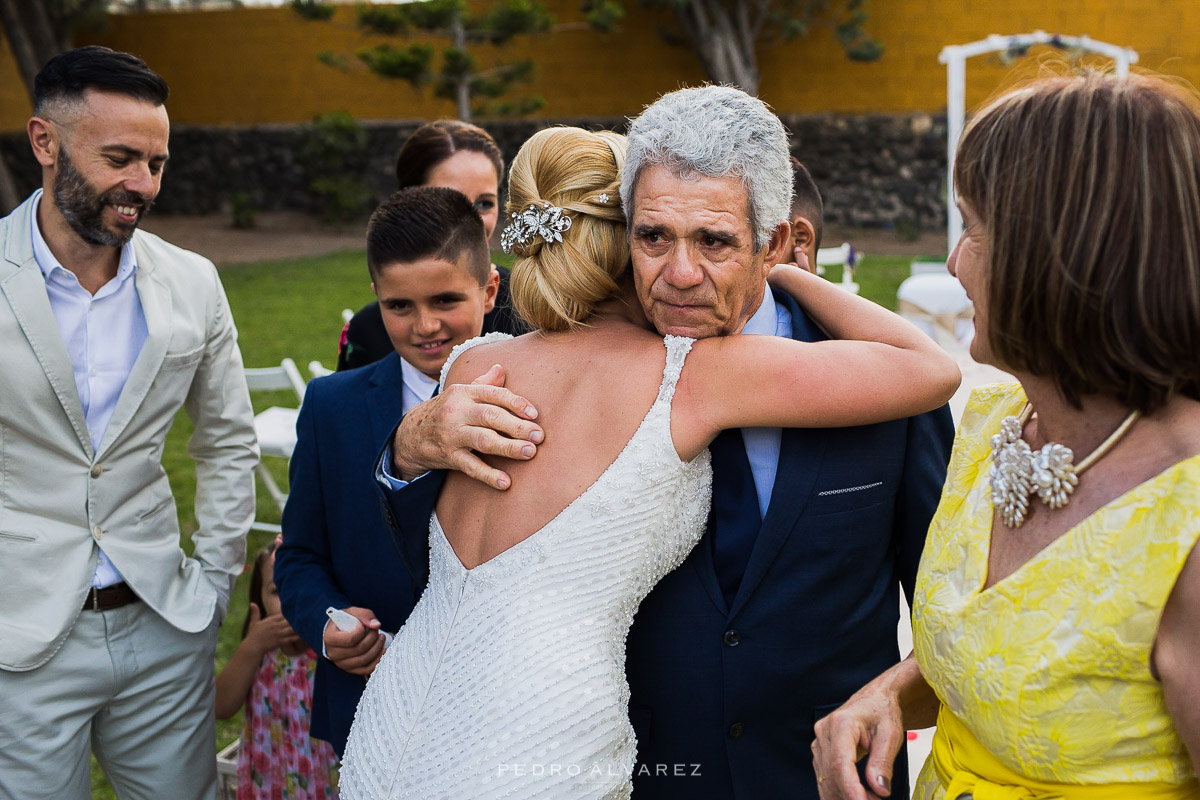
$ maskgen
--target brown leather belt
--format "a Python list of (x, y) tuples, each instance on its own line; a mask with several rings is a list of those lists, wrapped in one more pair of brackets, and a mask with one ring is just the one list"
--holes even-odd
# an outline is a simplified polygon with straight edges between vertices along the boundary
[(91, 588), (85, 598), (82, 610), (105, 611), (121, 607), (140, 600), (134, 591), (125, 583), (121, 582), (104, 588)]

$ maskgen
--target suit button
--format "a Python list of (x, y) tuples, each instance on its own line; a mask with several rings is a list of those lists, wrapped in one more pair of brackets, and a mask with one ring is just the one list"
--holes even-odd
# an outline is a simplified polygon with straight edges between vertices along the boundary
[(743, 735), (745, 727), (743, 723), (738, 722), (731, 725), (729, 729), (728, 734), (731, 739), (738, 739)]
[(104, 470), (103, 466), (99, 464), (96, 464), (91, 467), (90, 473), (91, 477), (96, 478), (100, 477)]
[(727, 630), (723, 636), (723, 641), (726, 646), (731, 647), (735, 647), (739, 645), (741, 641), (741, 636), (739, 631), (735, 630)]
[(97, 525), (92, 527), (92, 534), (96, 540), (102, 540), (104, 531)]

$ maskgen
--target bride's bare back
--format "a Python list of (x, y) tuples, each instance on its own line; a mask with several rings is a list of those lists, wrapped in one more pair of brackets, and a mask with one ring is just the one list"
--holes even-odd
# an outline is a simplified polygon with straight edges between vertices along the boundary
[(531, 461), (485, 457), (488, 464), (507, 472), (513, 481), (510, 490), (499, 492), (458, 472), (449, 473), (435, 510), (448, 540), (464, 566), (470, 569), (487, 561), (541, 529), (590, 486), (618, 456), (654, 402), (662, 379), (666, 355), (662, 337), (619, 318), (600, 318), (591, 327), (551, 334), (537, 333), (467, 349), (453, 365), (447, 383), (471, 381), (496, 363), (505, 368), (508, 388), (529, 400), (538, 410), (538, 422), (548, 434)]
[[(487, 456), (488, 466), (508, 472), (512, 487), (502, 493), (459, 472), (450, 472), (436, 507), (439, 522), (462, 565), (473, 569), (540, 530), (589, 487), (619, 455), (655, 401), (667, 355), (662, 337), (646, 328), (635, 298), (627, 294), (603, 302), (586, 326), (563, 332), (537, 333), (468, 349), (452, 365), (448, 383), (469, 383), (497, 363), (505, 369), (507, 388), (533, 403), (546, 438), (529, 462)], [(952, 394), (960, 377), (952, 359), (915, 328), (866, 300), (848, 294), (823, 280), (791, 267), (782, 278), (786, 288), (838, 339), (812, 343), (771, 336), (721, 336), (695, 342), (679, 380), (670, 412), (671, 440), (682, 460), (694, 459), (722, 429), (751, 426), (782, 427), (830, 427), (868, 424), (933, 410)]]

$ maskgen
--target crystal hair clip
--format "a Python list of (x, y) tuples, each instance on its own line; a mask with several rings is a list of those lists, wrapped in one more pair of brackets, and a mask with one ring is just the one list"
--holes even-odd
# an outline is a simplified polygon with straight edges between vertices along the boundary
[(540, 236), (546, 243), (561, 242), (563, 233), (570, 229), (572, 222), (571, 218), (565, 214), (563, 209), (546, 202), (540, 207), (536, 204), (530, 204), (527, 209), (513, 217), (501, 235), (501, 245), (504, 253), (510, 253), (514, 244), (527, 245)]

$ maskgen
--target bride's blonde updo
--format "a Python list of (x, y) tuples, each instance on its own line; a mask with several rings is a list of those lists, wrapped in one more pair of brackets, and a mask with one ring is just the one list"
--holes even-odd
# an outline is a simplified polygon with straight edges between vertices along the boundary
[(512, 219), (534, 205), (541, 209), (545, 203), (561, 208), (572, 224), (562, 235), (562, 241), (546, 242), (540, 235), (525, 244), (514, 242), (511, 247), (515, 259), (509, 283), (514, 309), (532, 327), (557, 332), (579, 325), (589, 317), (597, 304), (614, 294), (630, 260), (624, 216), (620, 201), (620, 171), (625, 158), (626, 136), (609, 131), (591, 132), (575, 127), (555, 127), (537, 132), (523, 145), (514, 160), (509, 177), (507, 215)]

